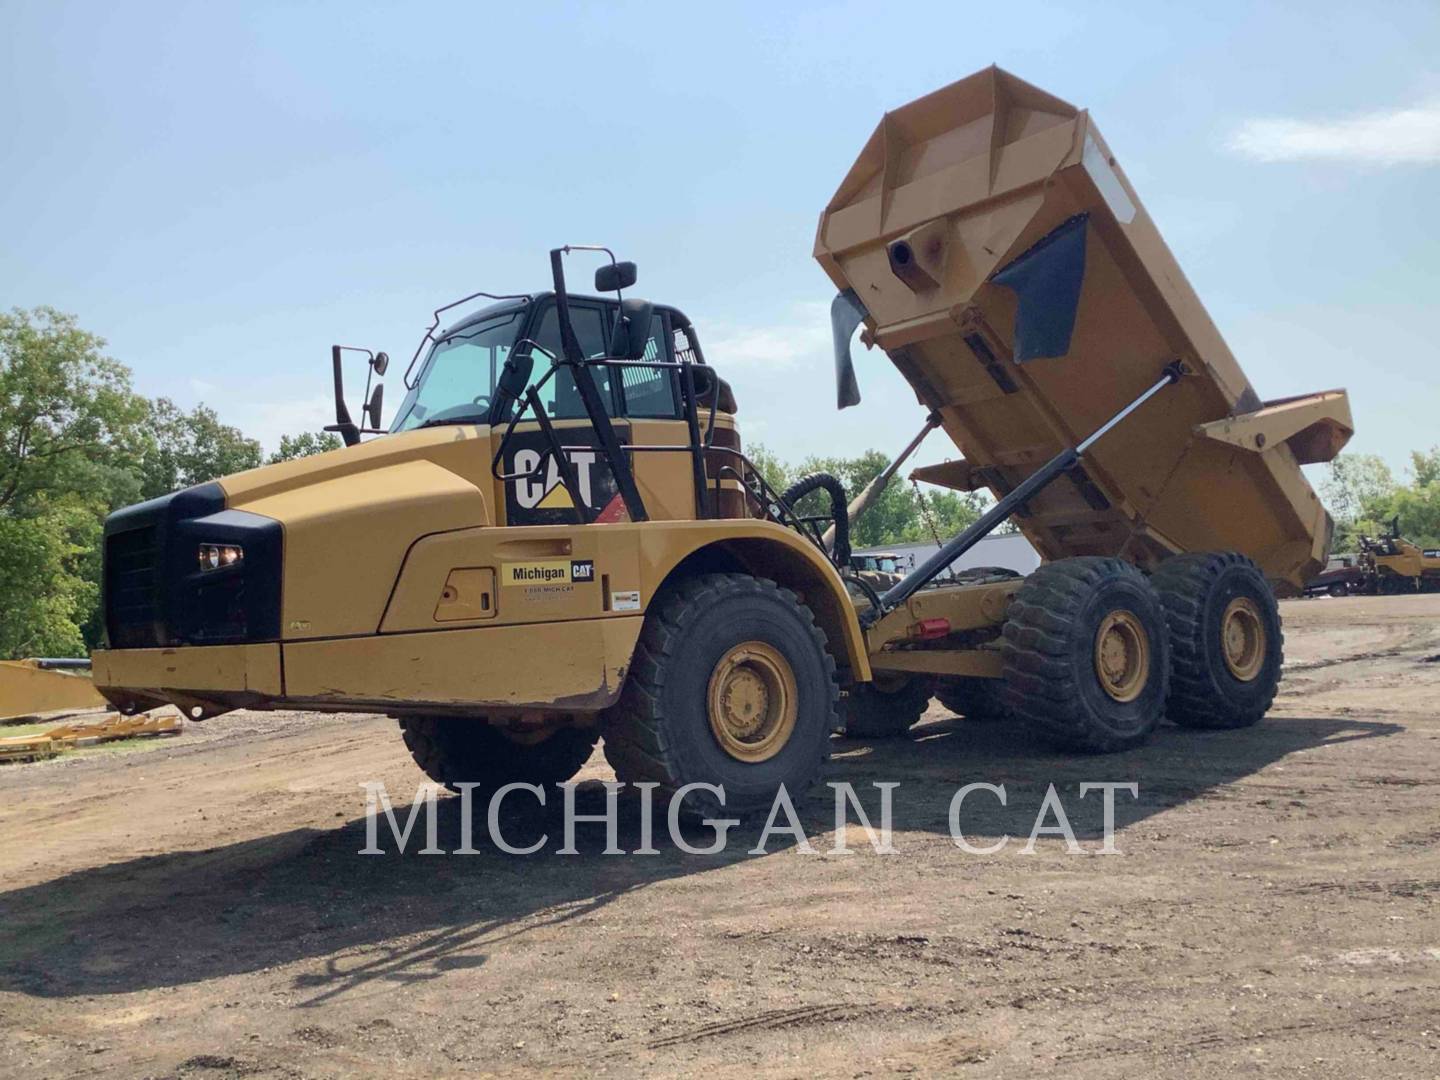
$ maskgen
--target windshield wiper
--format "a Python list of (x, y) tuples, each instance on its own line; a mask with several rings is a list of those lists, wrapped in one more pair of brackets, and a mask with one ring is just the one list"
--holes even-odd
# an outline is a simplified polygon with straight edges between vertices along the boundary
[(488, 420), (488, 415), (468, 415), (434, 418), (424, 421), (416, 427), (420, 428), (466, 424), (483, 424)]

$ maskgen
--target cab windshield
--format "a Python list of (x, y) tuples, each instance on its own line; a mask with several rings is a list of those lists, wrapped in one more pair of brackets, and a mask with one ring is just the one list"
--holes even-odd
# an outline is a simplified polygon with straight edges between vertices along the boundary
[(514, 343), (522, 322), (523, 309), (511, 309), (463, 326), (439, 339), (429, 353), (414, 386), (402, 401), (390, 429), (392, 433), (429, 425), (453, 423), (482, 423), (487, 420), (496, 382)]

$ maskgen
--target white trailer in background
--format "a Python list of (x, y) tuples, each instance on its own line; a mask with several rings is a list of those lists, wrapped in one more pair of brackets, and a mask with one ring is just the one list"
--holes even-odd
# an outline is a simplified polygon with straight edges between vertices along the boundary
[[(978, 567), (999, 567), (1012, 570), (1021, 575), (1028, 575), (1040, 566), (1040, 557), (1028, 540), (1020, 533), (991, 535), (979, 541), (955, 560), (951, 567), (953, 573)], [(884, 553), (897, 555), (897, 572), (904, 574), (920, 565), (939, 550), (939, 544), (927, 543), (893, 544), (854, 550), (853, 556)]]

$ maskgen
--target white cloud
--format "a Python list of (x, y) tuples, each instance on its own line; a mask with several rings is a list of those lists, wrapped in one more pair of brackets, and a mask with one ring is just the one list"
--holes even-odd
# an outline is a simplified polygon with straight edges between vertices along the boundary
[(1229, 149), (1261, 161), (1329, 160), (1381, 166), (1421, 163), (1440, 163), (1440, 98), (1414, 106), (1318, 121), (1277, 118), (1256, 118), (1245, 121), (1230, 138)]
[(702, 345), (707, 360), (723, 374), (728, 370), (772, 370), (792, 368), (803, 362), (807, 365), (820, 356), (828, 356), (831, 338), (828, 303), (809, 302), (794, 305), (791, 318), (784, 323), (767, 326), (738, 327), (716, 326), (708, 332), (702, 331)]

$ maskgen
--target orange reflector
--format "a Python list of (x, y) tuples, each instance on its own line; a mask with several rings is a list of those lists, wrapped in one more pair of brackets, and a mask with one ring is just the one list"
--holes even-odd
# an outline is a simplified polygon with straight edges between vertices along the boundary
[(941, 638), (948, 636), (952, 630), (949, 620), (945, 618), (930, 618), (921, 620), (911, 627), (910, 636), (922, 640), (929, 640)]

